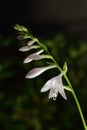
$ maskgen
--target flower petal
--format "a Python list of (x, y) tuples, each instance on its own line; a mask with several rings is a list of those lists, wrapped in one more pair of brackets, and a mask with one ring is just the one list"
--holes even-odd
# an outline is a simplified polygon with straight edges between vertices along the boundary
[(46, 58), (50, 59), (51, 57), (52, 56), (44, 55), (34, 54), (36, 55), (31, 55), (29, 58), (33, 60), (38, 60)]
[(51, 79), (47, 81), (43, 87), (42, 86), (41, 92), (45, 92), (49, 90), (50, 88), (51, 90), (52, 85), (51, 87), (52, 83), (52, 80)]
[[(30, 55), (25, 58), (24, 63), (28, 63), (32, 61), (32, 60), (38, 60), (40, 58), (39, 54), (40, 54), (45, 50), (41, 50), (39, 51), (34, 53)], [(35, 58), (36, 58), (37, 59), (35, 59)]]
[(60, 84), (58, 88), (58, 91), (62, 97), (66, 100), (67, 100), (66, 93), (65, 95), (64, 89), (62, 84)]
[(31, 41), (28, 41), (27, 45), (30, 46), (34, 44), (36, 42), (33, 40), (29, 40)]
[(41, 92), (45, 92), (49, 90), (50, 88), (49, 97), (47, 98), (54, 98), (52, 99), (56, 100), (58, 93), (59, 92), (64, 99), (67, 99), (66, 95), (64, 91), (62, 80), (62, 73), (60, 74), (59, 75), (54, 77), (47, 81), (43, 87), (42, 86)]
[(33, 60), (37, 60), (46, 59), (44, 58), (48, 59), (46, 58), (51, 59), (51, 56), (45, 55), (33, 54), (29, 55), (24, 61), (24, 63), (28, 63), (32, 61)]
[(67, 99), (64, 89), (62, 79), (63, 74), (62, 73), (56, 77), (55, 85), (58, 85), (54, 87), (57, 87), (56, 92), (58, 93), (59, 92), (62, 97), (66, 100)]
[(47, 81), (43, 87), (42, 86), (41, 92), (45, 92), (52, 88), (53, 85), (55, 85), (56, 79), (58, 76), (56, 76)]
[(19, 51), (25, 52), (26, 51), (33, 50), (31, 49), (36, 49), (40, 47), (39, 45), (35, 45), (33, 46), (25, 46), (20, 48)]
[(32, 61), (33, 60), (38, 60), (42, 59), (42, 56), (37, 54), (33, 54), (29, 56), (24, 60), (24, 63), (28, 63)]
[(55, 65), (51, 65), (51, 66), (42, 67), (38, 68), (35, 68), (28, 72), (28, 75), (27, 73), (26, 78), (30, 78), (28, 79), (33, 78), (34, 78), (38, 76), (44, 72), (49, 69), (55, 68), (56, 66)]

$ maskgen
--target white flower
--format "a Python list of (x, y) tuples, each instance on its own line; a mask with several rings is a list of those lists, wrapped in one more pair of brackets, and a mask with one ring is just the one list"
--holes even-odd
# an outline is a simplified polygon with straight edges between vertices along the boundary
[(41, 57), (37, 56), (42, 53), (44, 50), (40, 50), (36, 52), (32, 54), (31, 54), (25, 58), (24, 63), (28, 63), (32, 61), (32, 60), (36, 60)]
[(47, 70), (57, 67), (55, 65), (51, 65), (49, 66), (43, 67), (35, 68), (29, 71), (27, 75), (26, 74), (26, 78), (30, 78), (28, 79), (34, 78), (38, 76)]
[(57, 100), (56, 99), (58, 95), (58, 91), (64, 99), (67, 99), (66, 95), (64, 91), (62, 79), (62, 75), (64, 75), (62, 73), (60, 74), (59, 75), (54, 77), (46, 82), (44, 86), (42, 87), (41, 92), (45, 92), (49, 90), (50, 90), (49, 95), (48, 99), (49, 98), (53, 98), (53, 100)]
[(40, 46), (38, 45), (27, 46), (29, 45), (19, 48), (19, 51), (25, 52), (30, 50), (40, 48)]
[(29, 42), (28, 40), (27, 46), (26, 46), (19, 48), (19, 51), (25, 52), (26, 51), (30, 51), (28, 50), (40, 48), (40, 46), (38, 45), (33, 45), (35, 42), (35, 40), (30, 40)]
[(34, 44), (36, 42), (33, 40), (29, 40), (31, 41), (28, 41), (27, 45), (30, 46)]

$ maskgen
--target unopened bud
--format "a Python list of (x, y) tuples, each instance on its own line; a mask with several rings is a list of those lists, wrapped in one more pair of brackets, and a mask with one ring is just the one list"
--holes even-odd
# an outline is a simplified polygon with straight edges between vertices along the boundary
[(63, 66), (63, 71), (67, 72), (68, 68), (66, 62), (65, 62)]

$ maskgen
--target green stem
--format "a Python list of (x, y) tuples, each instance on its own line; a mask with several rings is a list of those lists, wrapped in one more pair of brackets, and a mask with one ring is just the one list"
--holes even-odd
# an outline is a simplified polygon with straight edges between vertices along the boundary
[(84, 118), (82, 110), (80, 106), (80, 104), (78, 100), (74, 90), (67, 76), (65, 74), (64, 76), (68, 84), (72, 90), (72, 94), (76, 103), (80, 116), (85, 130), (87, 130), (86, 122)]
[[(85, 130), (87, 130), (86, 122), (84, 118), (82, 110), (79, 102), (76, 95), (74, 90), (66, 74), (65, 73), (64, 77), (66, 80), (68, 84), (72, 91), (71, 91), (77, 106), (81, 119)], [(53, 57), (53, 62), (56, 64), (58, 69), (62, 72), (62, 70), (54, 59)]]

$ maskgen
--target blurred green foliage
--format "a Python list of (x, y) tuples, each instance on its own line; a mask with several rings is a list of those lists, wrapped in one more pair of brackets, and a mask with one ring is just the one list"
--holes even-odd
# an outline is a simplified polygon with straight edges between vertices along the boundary
[[(58, 73), (60, 73), (55, 71), (56, 70), (49, 71), (34, 79), (29, 80), (24, 78), (26, 74), (32, 67), (44, 64), (44, 61), (33, 62), (29, 64), (23, 64), (22, 62), (26, 56), (26, 53), (22, 53), (18, 51), (19, 47), (27, 43), (24, 41), (22, 42), (18, 41), (12, 36), (5, 38), (2, 36), (0, 36), (0, 129), (3, 130), (45, 130), (63, 130), (65, 129), (70, 130), (77, 129), (82, 130), (83, 128), (81, 120), (77, 109), (75, 105), (75, 103), (71, 94), (67, 92), (67, 94), (68, 100), (66, 101), (59, 95), (56, 101), (50, 100), (48, 100), (48, 93), (40, 93), (40, 90), (44, 83), (49, 79)], [(64, 36), (64, 35), (60, 34), (44, 42), (47, 46), (51, 53), (57, 61), (61, 67), (64, 63), (66, 61), (68, 65), (68, 75), (72, 83), (78, 97), (81, 104), (82, 109), (86, 119), (87, 119), (87, 108), (86, 110), (87, 104), (86, 100), (87, 98), (87, 83), (86, 78), (87, 68), (86, 63), (87, 65), (87, 43), (86, 41), (76, 40), (76, 41)]]

